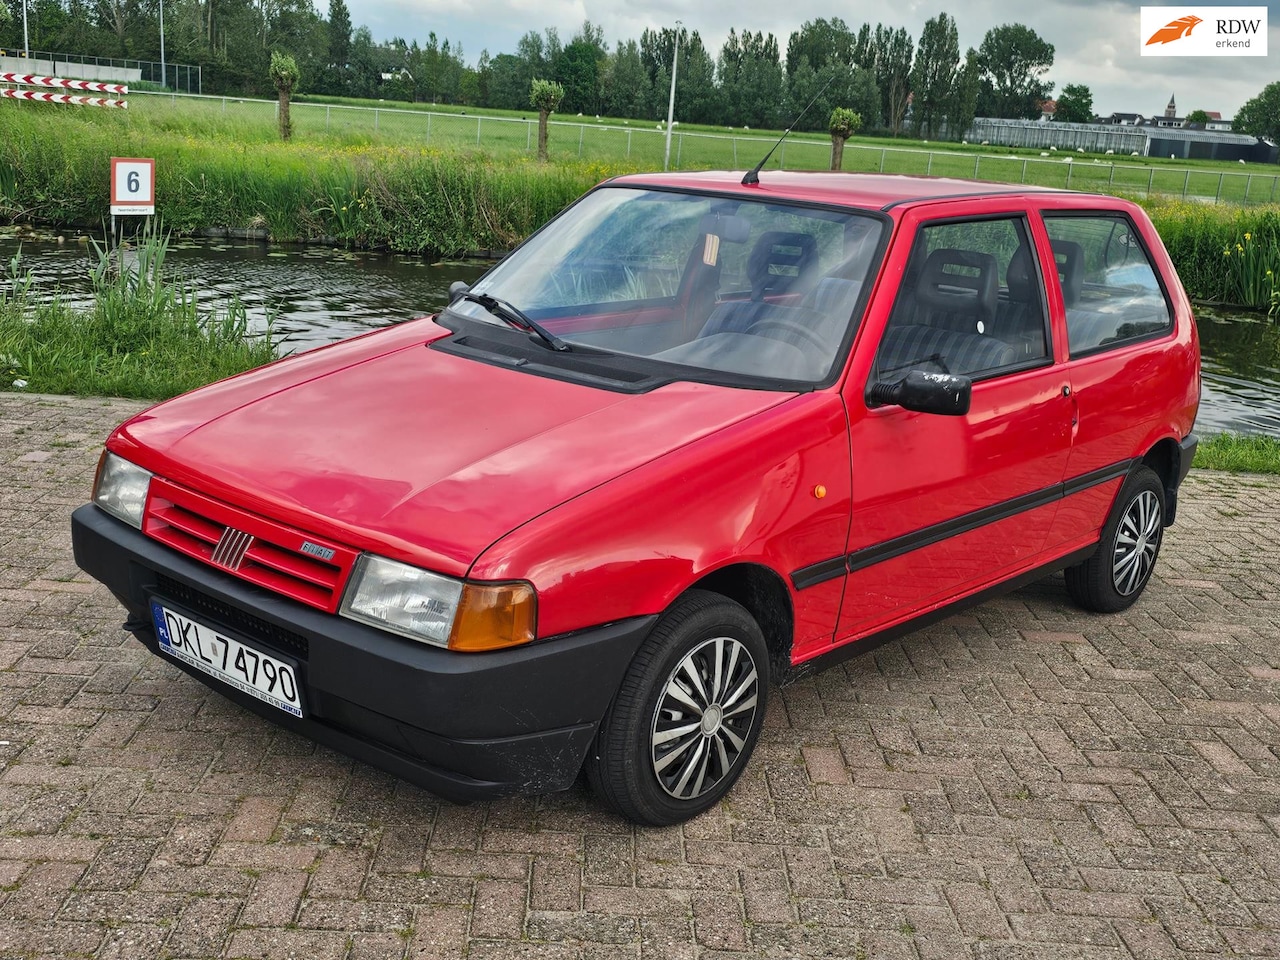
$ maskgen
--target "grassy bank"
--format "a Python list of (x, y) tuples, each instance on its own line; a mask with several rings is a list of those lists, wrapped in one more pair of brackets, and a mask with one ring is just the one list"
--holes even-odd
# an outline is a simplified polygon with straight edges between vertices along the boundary
[(271, 361), (277, 353), (269, 330), (265, 336), (250, 335), (244, 308), (234, 300), (220, 311), (203, 312), (189, 286), (163, 277), (166, 242), (162, 237), (149, 236), (126, 255), (123, 270), (119, 259), (102, 252), (93, 275), (94, 308), (79, 310), (64, 305), (52, 291), (40, 291), (17, 257), (8, 265), (9, 283), (0, 286), (0, 387), (46, 393), (163, 399)]
[(158, 207), (169, 227), (178, 233), (197, 233), (210, 228), (263, 228), (277, 242), (326, 240), (338, 244), (447, 255), (486, 249), (506, 249), (521, 240), (594, 183), (621, 170), (596, 163), (539, 164), (527, 158), (494, 159), (486, 155), (406, 146), (379, 146), (335, 139), (281, 144), (268, 134), (229, 120), (167, 116), (160, 122), (116, 114), (36, 112), (8, 102), (0, 104), (0, 217), (53, 224), (99, 225), (108, 218), (107, 190), (110, 156), (143, 156), (156, 158)]
[(1225, 433), (1203, 439), (1199, 446), (1193, 464), (1196, 468), (1246, 473), (1280, 474), (1280, 439), (1268, 436)]

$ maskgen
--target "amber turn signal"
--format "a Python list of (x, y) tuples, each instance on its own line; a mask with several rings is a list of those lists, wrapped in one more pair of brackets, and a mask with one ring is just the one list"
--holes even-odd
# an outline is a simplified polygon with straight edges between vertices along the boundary
[(515, 583), (481, 584), (468, 583), (464, 585), (458, 611), (448, 642), (448, 649), (467, 652), (479, 652), (499, 649), (529, 643), (536, 638), (536, 594), (529, 583)]

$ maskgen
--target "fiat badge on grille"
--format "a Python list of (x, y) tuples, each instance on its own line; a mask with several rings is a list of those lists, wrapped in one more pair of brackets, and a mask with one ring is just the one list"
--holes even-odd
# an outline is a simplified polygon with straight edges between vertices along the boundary
[(334, 549), (321, 546), (308, 541), (304, 541), (301, 546), (300, 551), (319, 558), (325, 561), (329, 561), (333, 559), (335, 553)]

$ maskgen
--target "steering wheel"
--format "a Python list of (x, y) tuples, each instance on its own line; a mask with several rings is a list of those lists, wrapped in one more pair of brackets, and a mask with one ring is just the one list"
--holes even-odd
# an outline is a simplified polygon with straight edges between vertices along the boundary
[[(825, 342), (812, 330), (800, 323), (785, 319), (772, 318), (762, 320), (751, 325), (746, 332), (752, 334), (770, 335), (765, 331), (771, 330), (794, 335), (825, 352), (828, 348)], [(782, 339), (777, 336), (772, 339)]]

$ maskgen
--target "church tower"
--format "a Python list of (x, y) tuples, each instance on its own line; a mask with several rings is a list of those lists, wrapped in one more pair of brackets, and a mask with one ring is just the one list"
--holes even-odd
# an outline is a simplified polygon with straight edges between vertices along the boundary
[(1164, 116), (1167, 118), (1175, 118), (1177, 115), (1177, 109), (1174, 95), (1172, 93), (1170, 100), (1165, 110)]

